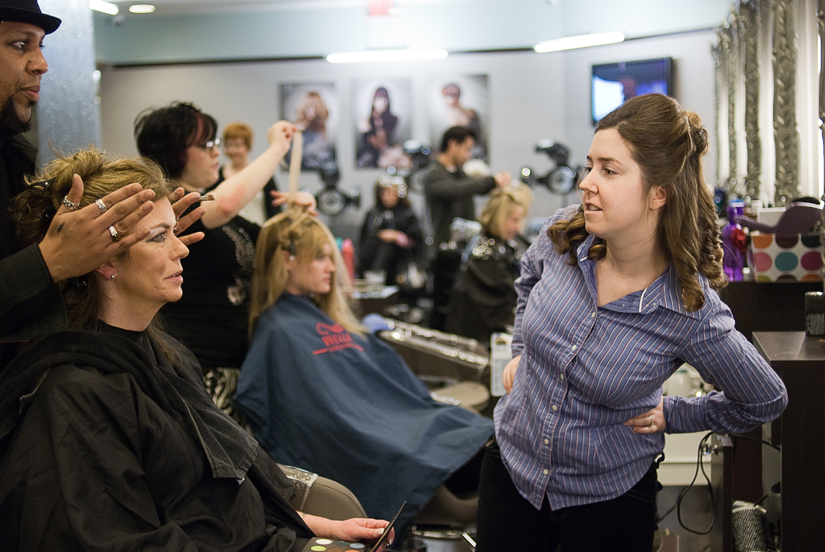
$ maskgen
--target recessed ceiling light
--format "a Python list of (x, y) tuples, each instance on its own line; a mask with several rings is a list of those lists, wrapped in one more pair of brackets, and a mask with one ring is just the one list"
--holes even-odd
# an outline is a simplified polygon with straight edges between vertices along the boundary
[(113, 16), (118, 14), (119, 10), (118, 6), (112, 3), (101, 0), (89, 0), (89, 7), (93, 10), (107, 14)]
[(129, 7), (129, 12), (136, 14), (144, 14), (153, 13), (156, 9), (154, 5), (150, 4), (134, 4)]

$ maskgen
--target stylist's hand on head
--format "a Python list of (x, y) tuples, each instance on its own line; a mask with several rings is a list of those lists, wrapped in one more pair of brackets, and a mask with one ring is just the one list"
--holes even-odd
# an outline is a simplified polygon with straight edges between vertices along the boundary
[(663, 411), (663, 400), (661, 397), (658, 406), (651, 410), (643, 413), (625, 422), (624, 425), (631, 427), (634, 432), (641, 434), (650, 434), (658, 432), (664, 432), (666, 428), (666, 423)]
[(206, 235), (202, 232), (197, 232), (186, 235), (181, 235), (189, 226), (204, 215), (207, 210), (201, 205), (184, 216), (188, 208), (200, 200), (201, 194), (197, 192), (186, 193), (183, 187), (179, 187), (172, 193), (171, 200), (173, 209), (177, 222), (175, 230), (175, 235), (179, 237), (180, 241), (187, 247), (201, 240)]
[(505, 367), (503, 374), (503, 384), (506, 391), (509, 394), (512, 390), (514, 381), (521, 355), (519, 355), (510, 360)]
[(83, 182), (76, 173), (73, 178), (72, 185), (64, 203), (57, 211), (44, 238), (39, 245), (42, 256), (54, 281), (58, 282), (89, 273), (118, 253), (122, 252), (149, 235), (150, 229), (132, 233), (134, 226), (153, 209), (154, 191), (143, 190), (139, 184), (131, 184), (107, 195), (96, 202), (79, 209), (73, 206), (81, 201), (83, 193)]
[(498, 172), (494, 177), (497, 187), (504, 188), (508, 187), (511, 183), (511, 176), (509, 172)]
[(291, 200), (288, 192), (274, 191), (275, 190), (269, 192), (272, 198), (272, 205), (277, 206), (289, 203), (317, 217), (318, 213), (316, 207), (317, 205), (314, 196), (306, 192), (297, 192), (293, 201)]

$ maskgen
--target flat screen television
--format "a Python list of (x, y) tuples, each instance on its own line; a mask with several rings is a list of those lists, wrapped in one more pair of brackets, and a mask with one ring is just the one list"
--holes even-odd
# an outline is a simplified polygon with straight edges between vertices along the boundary
[(591, 92), (591, 104), (592, 120), (594, 125), (604, 116), (630, 98), (649, 93), (661, 93), (667, 95), (673, 95), (672, 70), (673, 58), (662, 58), (656, 59), (592, 65)]

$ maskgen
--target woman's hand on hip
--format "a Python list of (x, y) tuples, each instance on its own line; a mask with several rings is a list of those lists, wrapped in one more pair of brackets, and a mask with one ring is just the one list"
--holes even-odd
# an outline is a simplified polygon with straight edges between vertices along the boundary
[(503, 374), (503, 384), (505, 389), (507, 393), (510, 393), (513, 387), (515, 376), (521, 356), (522, 355), (518, 355), (511, 360), (505, 367)]
[(663, 410), (663, 400), (661, 397), (658, 406), (651, 410), (641, 414), (625, 422), (624, 425), (631, 427), (634, 432), (641, 434), (650, 434), (658, 432), (664, 432), (666, 428), (666, 422)]

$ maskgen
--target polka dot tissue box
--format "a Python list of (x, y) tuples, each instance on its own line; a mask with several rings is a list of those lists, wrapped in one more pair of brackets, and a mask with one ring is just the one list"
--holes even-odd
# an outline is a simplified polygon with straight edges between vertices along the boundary
[(823, 281), (823, 250), (819, 233), (784, 235), (778, 235), (755, 232), (750, 235), (751, 241), (748, 253), (748, 262), (755, 281), (763, 282)]

